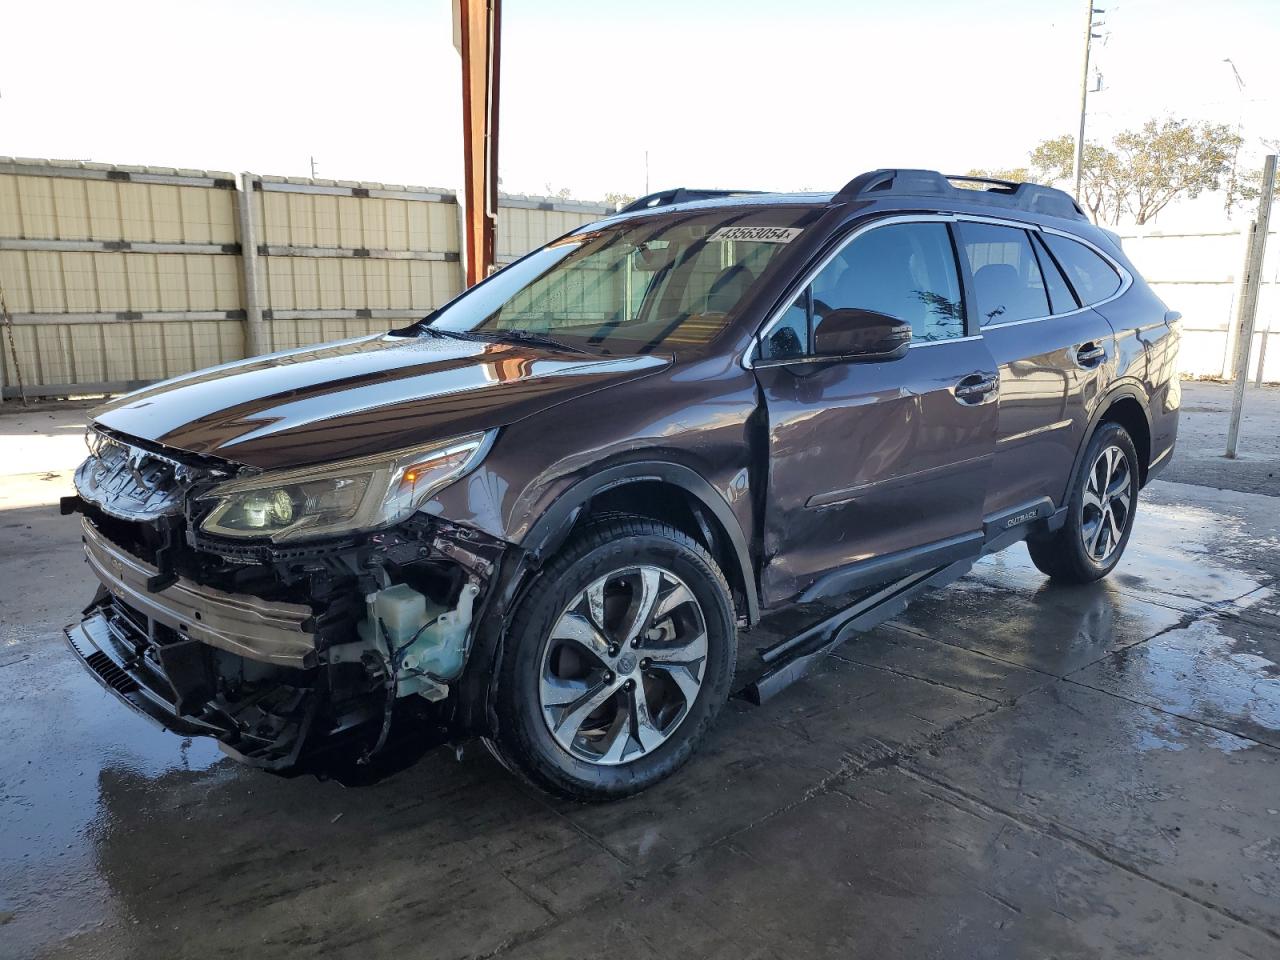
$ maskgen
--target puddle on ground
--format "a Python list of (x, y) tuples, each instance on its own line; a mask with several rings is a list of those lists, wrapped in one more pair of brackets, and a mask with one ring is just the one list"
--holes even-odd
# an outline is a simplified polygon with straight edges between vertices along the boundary
[(1241, 621), (1212, 617), (1159, 636), (1143, 644), (1114, 655), (1080, 680), (1098, 688), (1157, 706), (1170, 713), (1197, 720), (1280, 748), (1280, 640), (1270, 630)]
[[(115, 915), (109, 886), (98, 868), (93, 838), (102, 830), (104, 784), (125, 772), (149, 782), (178, 770), (197, 776), (225, 776), (237, 773), (211, 740), (182, 740), (134, 715), (99, 685), (61, 648), (48, 645), (39, 653), (3, 669), (4, 698), (0, 700), (0, 725), (7, 730), (0, 774), (0, 911), (12, 915), (3, 928), (3, 938), (14, 956), (34, 954), (36, 946), (96, 926)], [(222, 760), (224, 769), (210, 770)]]
[(1254, 743), (1226, 732), (1199, 725), (1180, 724), (1176, 720), (1144, 712), (1134, 716), (1132, 727), (1132, 736), (1134, 748), (1141, 753), (1160, 751), (1181, 752), (1193, 743), (1199, 743), (1228, 754), (1252, 748)]

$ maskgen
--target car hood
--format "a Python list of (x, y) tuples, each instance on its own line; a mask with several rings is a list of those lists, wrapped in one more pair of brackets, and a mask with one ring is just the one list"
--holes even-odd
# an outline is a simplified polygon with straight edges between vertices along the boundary
[(520, 344), (387, 334), (253, 358), (175, 378), (120, 397), (92, 412), (95, 423), (109, 429), (168, 447), (266, 469), (308, 465), (383, 452), (508, 424), (552, 405), (652, 373), (670, 361), (655, 356), (599, 357)]

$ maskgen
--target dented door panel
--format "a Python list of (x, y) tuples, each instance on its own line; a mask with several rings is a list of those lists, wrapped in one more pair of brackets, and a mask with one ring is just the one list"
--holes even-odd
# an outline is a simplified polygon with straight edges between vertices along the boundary
[(996, 406), (993, 402), (964, 402), (955, 395), (957, 386), (968, 377), (994, 376), (994, 364), (981, 337), (913, 347), (903, 359), (882, 363), (829, 363), (814, 371), (806, 365), (763, 367), (756, 370), (767, 410), (770, 461), (763, 547), (762, 591), (768, 603), (801, 594), (818, 577), (844, 566), (871, 561), (979, 531), (995, 434)]

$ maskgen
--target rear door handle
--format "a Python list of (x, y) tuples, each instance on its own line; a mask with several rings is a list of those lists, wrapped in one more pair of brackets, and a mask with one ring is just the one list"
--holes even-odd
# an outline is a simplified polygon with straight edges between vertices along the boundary
[(1080, 346), (1076, 349), (1075, 358), (1079, 365), (1086, 368), (1098, 366), (1106, 357), (1105, 348), (1097, 343), (1091, 341)]
[(982, 374), (973, 374), (962, 379), (953, 389), (955, 399), (962, 404), (973, 405), (989, 402), (997, 396), (999, 381), (997, 376)]

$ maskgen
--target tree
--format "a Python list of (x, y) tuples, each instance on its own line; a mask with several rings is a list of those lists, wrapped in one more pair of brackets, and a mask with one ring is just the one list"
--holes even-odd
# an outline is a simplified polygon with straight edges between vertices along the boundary
[[(1263, 169), (1259, 168), (1248, 172), (1241, 176), (1237, 173), (1234, 160), (1227, 190), (1226, 210), (1229, 215), (1237, 204), (1242, 206), (1256, 202), (1261, 194)], [(1280, 140), (1263, 138), (1261, 142), (1265, 154), (1280, 153)], [(1277, 169), (1275, 192), (1280, 196), (1280, 168)]]
[[(1171, 118), (1149, 120), (1139, 128), (1122, 131), (1113, 138), (1110, 146), (1086, 142), (1083, 154), (1080, 201), (1098, 222), (1118, 224), (1127, 211), (1139, 225), (1147, 223), (1174, 200), (1183, 197), (1194, 198), (1207, 191), (1218, 190), (1228, 183), (1233, 162), (1242, 140), (1232, 128), (1222, 124), (1198, 123)], [(1043, 141), (1030, 154), (1032, 174), (1042, 183), (1069, 183), (1073, 177), (1075, 141), (1069, 134)]]
[(1120, 177), (1116, 186), (1123, 190), (1124, 202), (1139, 224), (1145, 224), (1176, 198), (1183, 196), (1194, 198), (1204, 192), (1220, 189), (1241, 144), (1241, 138), (1229, 125), (1204, 123), (1193, 125), (1181, 120), (1147, 121), (1140, 130), (1121, 131), (1113, 141)]
[[(1105, 147), (1087, 142), (1083, 153), (1080, 203), (1091, 212), (1095, 221), (1116, 223), (1123, 211), (1123, 199), (1117, 156)], [(1030, 154), (1032, 166), (1037, 172), (1042, 183), (1050, 184), (1074, 180), (1075, 139), (1068, 134), (1041, 143)]]
[(614, 207), (624, 206), (632, 202), (635, 198), (634, 196), (624, 192), (609, 191), (604, 196), (604, 202), (608, 205)]

